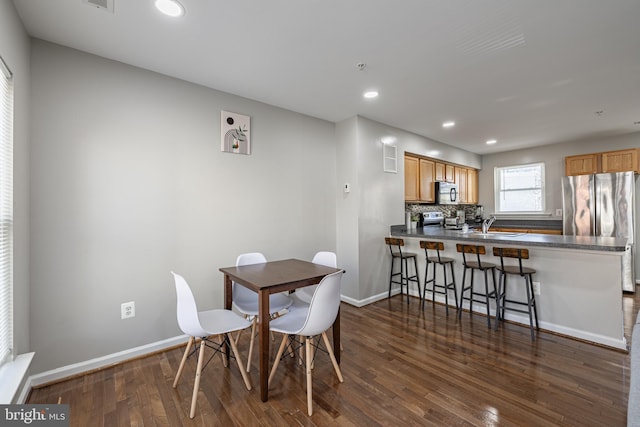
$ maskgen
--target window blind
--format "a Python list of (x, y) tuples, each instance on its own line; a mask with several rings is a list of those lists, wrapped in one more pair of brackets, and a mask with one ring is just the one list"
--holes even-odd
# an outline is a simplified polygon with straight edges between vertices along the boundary
[(13, 356), (12, 352), (13, 342), (13, 303), (12, 299), (13, 281), (13, 76), (3, 59), (0, 56), (0, 365), (11, 360)]

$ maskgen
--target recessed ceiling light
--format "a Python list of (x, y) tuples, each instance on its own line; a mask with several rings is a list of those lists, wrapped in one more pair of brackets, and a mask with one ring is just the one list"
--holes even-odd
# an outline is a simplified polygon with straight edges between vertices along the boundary
[(369, 91), (365, 92), (363, 96), (366, 98), (370, 99), (378, 97), (379, 93), (377, 91), (373, 90), (371, 91)]
[(155, 7), (164, 14), (173, 17), (178, 17), (184, 15), (185, 11), (183, 6), (179, 2), (175, 0), (155, 0)]
[(489, 140), (487, 140), (486, 143), (487, 144), (489, 145), (497, 143), (497, 140), (493, 139)]
[(455, 126), (455, 122), (453, 121), (447, 121), (442, 124), (442, 127), (447, 128), (449, 128)]

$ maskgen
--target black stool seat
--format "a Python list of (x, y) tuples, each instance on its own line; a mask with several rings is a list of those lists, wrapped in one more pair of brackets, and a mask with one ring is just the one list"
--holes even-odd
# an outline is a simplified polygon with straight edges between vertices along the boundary
[[(391, 256), (391, 264), (389, 286), (389, 292), (388, 297), (390, 298), (393, 284), (400, 284), (400, 294), (403, 295), (403, 288), (406, 286), (407, 303), (409, 303), (409, 282), (415, 282), (417, 286), (420, 299), (422, 298), (419, 281), (417, 267), (417, 254), (409, 252), (405, 252), (401, 249), (404, 247), (404, 240), (400, 238), (385, 237), (385, 242), (389, 248)], [(410, 276), (408, 272), (409, 259), (413, 259), (414, 274)], [(398, 260), (400, 265), (400, 271), (394, 272), (395, 260)]]
[[(448, 292), (453, 289), (456, 308), (459, 309), (453, 266), (454, 259), (449, 257), (442, 257), (439, 252), (444, 250), (444, 246), (443, 242), (424, 241), (420, 241), (420, 247), (425, 250), (426, 265), (425, 270), (425, 278), (423, 288), (422, 309), (424, 310), (427, 290), (432, 291), (432, 302), (435, 302), (435, 293), (445, 295), (445, 305), (447, 315), (449, 306), (448, 299)], [(443, 283), (436, 283), (436, 265), (441, 265), (443, 274)], [(428, 278), (429, 265), (433, 265), (433, 274), (431, 279)], [(447, 264), (450, 268), (451, 282), (447, 281)], [(431, 283), (431, 289), (426, 289), (429, 283)]]
[[(498, 289), (496, 285), (495, 275), (496, 265), (492, 263), (486, 262), (481, 260), (480, 256), (486, 254), (486, 250), (484, 246), (480, 245), (474, 245), (456, 244), (456, 248), (457, 252), (462, 253), (464, 270), (463, 269), (462, 289), (460, 295), (460, 302), (458, 315), (461, 319), (463, 304), (465, 300), (469, 301), (469, 311), (473, 314), (473, 303), (485, 304), (486, 308), (488, 327), (491, 328), (490, 301), (493, 298), (496, 302), (496, 320), (500, 309), (500, 300), (498, 297)], [(484, 273), (484, 292), (474, 289), (474, 274), (477, 271)], [(493, 285), (493, 291), (489, 287), (488, 274), (490, 271)], [(466, 277), (469, 270), (471, 271), (470, 278), (470, 283), (466, 287)], [(471, 260), (467, 260), (467, 256), (471, 257)], [(464, 295), (468, 292), (467, 296)]]
[[(498, 313), (498, 320), (504, 321), (504, 312), (507, 310), (528, 314), (530, 327), (531, 339), (535, 340), (534, 321), (535, 319), (535, 330), (539, 329), (536, 304), (532, 281), (532, 275), (536, 273), (535, 269), (523, 266), (522, 259), (529, 259), (529, 253), (528, 249), (520, 248), (509, 248), (493, 247), (493, 255), (500, 257), (500, 266), (496, 268), (500, 273), (498, 289), (498, 298), (500, 301), (500, 313)], [(517, 300), (507, 298), (507, 275), (517, 275), (524, 278), (524, 280), (527, 301)], [(518, 265), (504, 265), (504, 258), (513, 258), (518, 259)], [(527, 306), (526, 310), (517, 308), (519, 306)]]

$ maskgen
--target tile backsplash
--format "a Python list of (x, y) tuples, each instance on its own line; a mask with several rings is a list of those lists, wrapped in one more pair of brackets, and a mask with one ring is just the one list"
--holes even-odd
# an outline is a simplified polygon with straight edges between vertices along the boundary
[(437, 211), (442, 212), (445, 217), (455, 217), (458, 210), (465, 210), (465, 217), (475, 217), (476, 205), (435, 205), (413, 204), (405, 204), (405, 212), (415, 213), (430, 212)]

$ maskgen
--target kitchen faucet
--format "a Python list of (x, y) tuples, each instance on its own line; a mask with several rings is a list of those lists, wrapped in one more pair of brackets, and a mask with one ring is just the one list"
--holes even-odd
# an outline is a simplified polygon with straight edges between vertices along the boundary
[(482, 233), (484, 234), (488, 233), (489, 229), (496, 219), (496, 217), (495, 216), (491, 216), (493, 217), (484, 220), (482, 224)]

